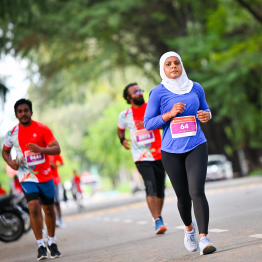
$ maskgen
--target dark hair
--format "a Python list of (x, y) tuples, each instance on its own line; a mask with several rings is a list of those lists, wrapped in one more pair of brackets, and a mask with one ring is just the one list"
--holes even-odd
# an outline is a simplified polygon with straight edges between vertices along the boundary
[(123, 92), (123, 97), (127, 102), (129, 105), (130, 103), (129, 101), (128, 98), (130, 95), (128, 91), (129, 87), (134, 86), (139, 84), (135, 83), (131, 83), (129, 84), (125, 87), (125, 88)]
[(32, 111), (32, 102), (30, 100), (22, 98), (22, 99), (19, 100), (15, 103), (14, 108), (16, 114), (17, 108), (18, 106), (22, 104), (25, 104), (29, 106), (31, 113)]

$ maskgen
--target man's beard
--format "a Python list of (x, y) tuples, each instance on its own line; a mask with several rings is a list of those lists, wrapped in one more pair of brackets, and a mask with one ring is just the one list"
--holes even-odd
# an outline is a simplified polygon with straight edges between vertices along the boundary
[(20, 123), (25, 125), (29, 124), (31, 119), (27, 117), (24, 117), (20, 119)]
[(145, 103), (144, 98), (145, 97), (141, 96), (140, 97), (136, 99), (134, 97), (133, 99), (133, 103), (136, 105), (143, 105)]

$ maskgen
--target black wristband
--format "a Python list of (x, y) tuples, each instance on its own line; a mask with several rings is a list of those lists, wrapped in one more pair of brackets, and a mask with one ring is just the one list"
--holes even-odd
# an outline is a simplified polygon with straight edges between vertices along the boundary
[(124, 137), (120, 139), (120, 143), (123, 144), (123, 141), (127, 138)]

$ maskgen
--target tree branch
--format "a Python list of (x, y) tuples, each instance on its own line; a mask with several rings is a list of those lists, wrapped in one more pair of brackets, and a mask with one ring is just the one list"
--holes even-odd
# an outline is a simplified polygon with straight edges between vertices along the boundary
[(255, 18), (255, 19), (261, 23), (262, 23), (262, 16), (257, 12), (249, 5), (244, 1), (242, 0), (236, 0), (236, 1), (250, 12)]

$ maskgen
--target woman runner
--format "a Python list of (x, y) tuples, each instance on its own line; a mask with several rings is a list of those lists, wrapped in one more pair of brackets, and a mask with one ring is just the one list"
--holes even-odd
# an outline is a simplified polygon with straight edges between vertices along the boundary
[[(212, 253), (216, 251), (216, 247), (211, 243), (208, 236), (209, 208), (205, 193), (205, 184), (208, 153), (207, 141), (200, 127), (200, 122), (207, 123), (211, 118), (211, 113), (205, 98), (204, 90), (201, 85), (188, 79), (180, 57), (176, 52), (166, 52), (160, 59), (160, 75), (163, 82), (151, 90), (144, 118), (145, 128), (149, 131), (163, 126), (163, 131), (162, 144), (161, 149), (163, 165), (169, 176), (178, 200), (178, 209), (185, 226), (185, 233), (184, 244), (187, 250), (191, 252), (197, 251), (200, 246), (200, 255)], [(200, 235), (200, 241), (199, 243), (196, 234), (196, 225), (192, 218), (191, 209), (193, 201), (194, 212)]]

